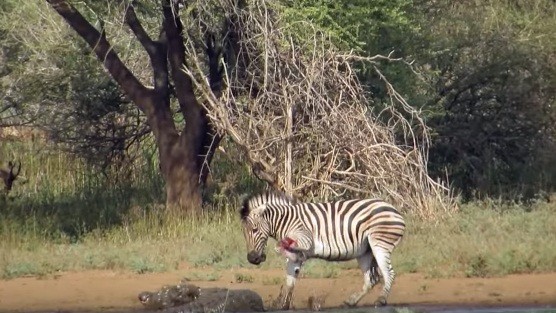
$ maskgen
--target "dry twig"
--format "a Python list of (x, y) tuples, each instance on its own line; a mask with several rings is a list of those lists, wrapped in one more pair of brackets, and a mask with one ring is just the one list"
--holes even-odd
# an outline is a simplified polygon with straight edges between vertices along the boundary
[[(399, 61), (390, 55), (365, 58), (337, 51), (325, 36), (312, 30), (310, 23), (303, 26), (305, 32), (313, 32), (313, 41), (302, 43), (294, 41), (276, 19), (266, 0), (252, 0), (245, 9), (237, 9), (232, 0), (220, 0), (222, 7), (236, 9), (225, 13), (237, 17), (235, 28), (241, 30), (240, 52), (243, 62), (225, 74), (227, 87), (220, 97), (213, 95), (206, 77), (201, 55), (192, 43), (187, 47), (191, 60), (185, 71), (192, 78), (212, 121), (219, 131), (226, 134), (243, 149), (257, 175), (275, 187), (304, 198), (324, 200), (337, 197), (380, 196), (393, 202), (404, 210), (412, 210), (425, 218), (453, 209), (453, 201), (447, 189), (429, 177), (427, 171), (427, 154), (429, 143), (429, 132), (418, 111), (409, 105), (380, 71), (378, 67), (380, 60)], [(359, 82), (349, 62), (369, 62), (384, 83), (390, 95), (390, 103), (373, 104)]]

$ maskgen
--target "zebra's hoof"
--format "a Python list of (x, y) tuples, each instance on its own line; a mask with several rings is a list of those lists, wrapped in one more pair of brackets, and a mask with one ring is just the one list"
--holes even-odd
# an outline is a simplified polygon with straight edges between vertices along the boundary
[(350, 308), (351, 308), (355, 307), (357, 303), (354, 302), (350, 300), (345, 300), (343, 303), (343, 307)]
[(378, 297), (374, 304), (376, 308), (377, 307), (382, 307), (387, 305), (387, 302), (385, 297), (381, 296), (379, 297)]

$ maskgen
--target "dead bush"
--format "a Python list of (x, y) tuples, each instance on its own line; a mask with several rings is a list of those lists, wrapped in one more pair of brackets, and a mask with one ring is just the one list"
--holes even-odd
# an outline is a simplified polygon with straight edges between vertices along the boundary
[[(294, 27), (303, 29), (305, 40), (293, 36), (289, 25), (281, 25), (276, 14), (278, 9), (266, 0), (249, 1), (240, 6), (232, 0), (220, 0), (222, 8), (236, 8), (224, 15), (234, 17), (228, 36), (237, 36), (239, 44), (235, 58), (221, 59), (227, 63), (223, 93), (217, 95), (212, 92), (203, 67), (202, 55), (191, 40), (187, 47), (191, 59), (188, 67), (184, 69), (192, 79), (213, 123), (222, 134), (227, 134), (246, 154), (256, 175), (275, 187), (308, 200), (314, 199), (325, 200), (339, 197), (378, 196), (388, 199), (404, 210), (412, 210), (424, 218), (454, 209), (452, 198), (446, 186), (431, 179), (427, 172), (427, 153), (429, 146), (429, 131), (419, 113), (400, 96), (379, 70), (380, 62), (404, 62), (389, 56), (361, 57), (340, 51), (334, 47), (325, 35), (314, 30), (309, 22), (302, 22)], [(352, 66), (353, 61), (363, 62), (372, 67), (381, 78), (390, 94), (389, 103), (375, 103), (359, 82)]]

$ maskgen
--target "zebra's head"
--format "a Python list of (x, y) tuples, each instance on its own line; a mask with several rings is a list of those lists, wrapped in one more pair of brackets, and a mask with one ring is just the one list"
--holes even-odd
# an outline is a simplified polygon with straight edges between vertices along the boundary
[(294, 200), (288, 197), (283, 194), (266, 192), (262, 194), (256, 195), (246, 199), (240, 211), (240, 215), (243, 232), (247, 246), (247, 260), (251, 263), (257, 265), (265, 261), (266, 257), (265, 250), (268, 239), (270, 235), (270, 222), (268, 218), (264, 213), (268, 204), (294, 204)]

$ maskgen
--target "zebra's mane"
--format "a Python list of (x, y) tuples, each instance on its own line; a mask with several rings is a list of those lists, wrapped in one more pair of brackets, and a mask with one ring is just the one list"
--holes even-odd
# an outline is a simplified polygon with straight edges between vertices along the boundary
[(241, 219), (245, 219), (249, 216), (258, 215), (262, 213), (266, 208), (266, 204), (279, 204), (292, 205), (297, 203), (297, 200), (281, 192), (269, 191), (254, 195), (245, 199), (242, 206), (240, 210), (240, 215)]

